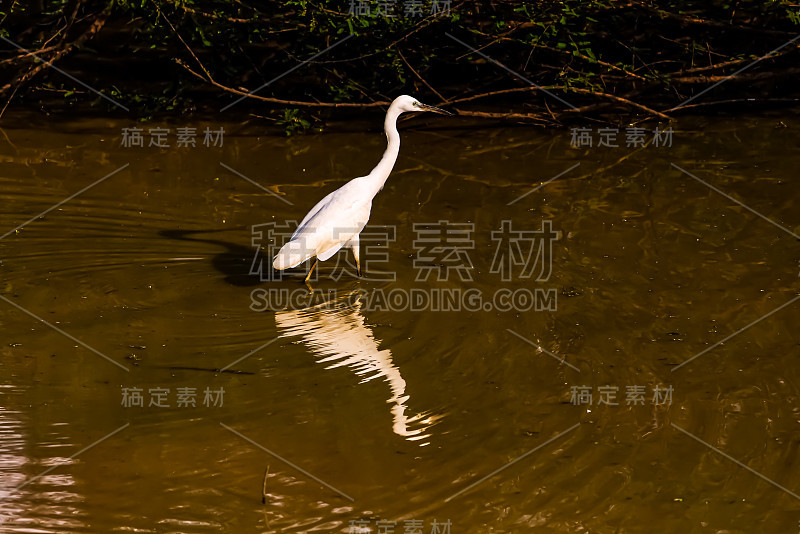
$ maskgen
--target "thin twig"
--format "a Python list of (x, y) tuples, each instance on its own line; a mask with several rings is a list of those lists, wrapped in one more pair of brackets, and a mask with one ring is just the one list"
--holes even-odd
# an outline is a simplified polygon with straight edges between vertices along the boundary
[(21, 86), (42, 71), (66, 55), (73, 49), (79, 46), (94, 36), (105, 24), (110, 14), (107, 8), (94, 16), (94, 21), (90, 27), (79, 37), (56, 52), (52, 57), (47, 60), (47, 63), (43, 62), (33, 67), (4, 86), (0, 90), (0, 94), (4, 94), (13, 86)]
[(521, 120), (538, 122), (544, 124), (548, 124), (549, 122), (543, 114), (502, 113), (475, 111), (467, 111), (456, 109), (453, 110), (460, 116), (465, 116), (495, 119), (519, 119)]
[(267, 465), (264, 476), (263, 480), (262, 491), (262, 504), (266, 504), (267, 490), (267, 480), (269, 472), (269, 465)]
[(3, 108), (0, 112), (0, 117), (1, 119), (6, 109), (15, 95), (20, 86), (21, 85), (16, 85), (12, 93), (6, 102)]
[(398, 47), (397, 51), (398, 55), (415, 76), (433, 92), (440, 100), (440, 104), (446, 102), (446, 99), (421, 76), (406, 59)]
[(768, 99), (747, 98), (743, 99), (730, 99), (705, 102), (700, 102), (684, 105), (674, 111), (678, 111), (695, 108), (732, 104), (758, 104), (781, 103), (796, 103), (800, 102), (800, 98), (778, 98)]
[(778, 72), (773, 72), (772, 71), (743, 74), (704, 76), (678, 77), (670, 79), (673, 82), (688, 84), (699, 84), (714, 83), (722, 81), (732, 81), (745, 82), (775, 79), (777, 77), (783, 77), (800, 73), (800, 67), (793, 67), (784, 69)]
[(7, 64), (5, 63), (12, 64), (30, 57), (35, 61), (37, 60), (34, 56), (42, 57), (47, 54), (58, 49), (58, 45), (54, 45), (49, 47), (44, 48), (34, 51), (29, 51), (22, 53), (22, 52), (15, 56), (4, 60), (0, 60), (0, 65)]
[(170, 27), (181, 42), (186, 48), (206, 75), (208, 79), (208, 81), (212, 81), (212, 77), (208, 71), (202, 63), (197, 57), (194, 52), (184, 40), (180, 34), (175, 28), (172, 24), (163, 13), (159, 8), (159, 14)]
[(192, 69), (179, 59), (175, 58), (174, 61), (185, 69), (191, 74), (227, 92), (241, 96), (245, 96), (256, 100), (273, 104), (301, 107), (340, 108), (348, 108), (357, 109), (379, 107), (384, 107), (390, 105), (390, 102), (381, 101), (368, 103), (340, 103), (318, 102), (288, 100), (262, 96), (226, 86), (217, 82), (212, 78), (208, 79)]
[[(570, 91), (577, 92), (583, 94), (589, 94), (601, 96), (642, 110), (648, 113), (662, 118), (667, 120), (671, 120), (671, 117), (663, 113), (638, 103), (625, 98), (606, 93), (597, 92), (579, 88), (570, 88)], [(566, 110), (562, 113), (574, 112), (576, 110)]]

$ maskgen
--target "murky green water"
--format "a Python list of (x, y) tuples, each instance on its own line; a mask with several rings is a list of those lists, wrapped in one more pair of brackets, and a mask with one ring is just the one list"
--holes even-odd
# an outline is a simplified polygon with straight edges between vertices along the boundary
[[(97, 121), (3, 129), (0, 185), (0, 251), (0, 530), (4, 532), (357, 532), (595, 532), (796, 532), (800, 523), (800, 299), (800, 212), (800, 117), (794, 112), (757, 117), (689, 119), (673, 124), (672, 147), (626, 148), (622, 129), (615, 148), (597, 146), (601, 135), (592, 127), (593, 147), (570, 147), (570, 133), (527, 129), (407, 129), (395, 172), (373, 205), (372, 227), (395, 232), (377, 240), (375, 251), (388, 254), (361, 281), (347, 274), (333, 281), (335, 260), (324, 263), (307, 306), (302, 269), (279, 281), (249, 274), (259, 263), (257, 230), (300, 218), (324, 193), (371, 169), (385, 146), (380, 132), (280, 138), (237, 134), (234, 125), (192, 124), (227, 129), (222, 146), (177, 147), (176, 124), (168, 125), (170, 149), (121, 147), (121, 128), (137, 124)], [(505, 280), (497, 265), (504, 220), (518, 231), (539, 231), (545, 219), (560, 236), (536, 266), (553, 265), (524, 277), (525, 238)], [(382, 302), (377, 295), (479, 295), (482, 304), (451, 311)], [(433, 258), (420, 240), (442, 220), (458, 227), (459, 253)], [(526, 311), (482, 307), (501, 292), (549, 296)], [(289, 293), (300, 303), (289, 310), (275, 304)], [(26, 222), (92, 184), (42, 217)], [(273, 197), (237, 173), (277, 193)]]

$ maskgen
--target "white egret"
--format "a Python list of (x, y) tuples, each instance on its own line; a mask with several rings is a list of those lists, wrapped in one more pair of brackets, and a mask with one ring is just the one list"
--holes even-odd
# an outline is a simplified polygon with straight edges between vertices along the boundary
[(405, 112), (429, 111), (449, 115), (447, 111), (421, 103), (411, 96), (403, 95), (396, 98), (389, 107), (384, 122), (384, 128), (388, 143), (382, 158), (375, 168), (366, 176), (355, 178), (326, 196), (310, 210), (301, 222), (289, 241), (280, 250), (273, 260), (273, 269), (282, 270), (295, 267), (313, 257), (317, 258), (305, 279), (309, 279), (318, 261), (326, 261), (343, 247), (351, 248), (355, 258), (358, 275), (361, 274), (359, 255), (359, 235), (369, 219), (373, 198), (383, 187), (396, 161), (400, 146), (400, 138), (396, 124), (398, 117)]

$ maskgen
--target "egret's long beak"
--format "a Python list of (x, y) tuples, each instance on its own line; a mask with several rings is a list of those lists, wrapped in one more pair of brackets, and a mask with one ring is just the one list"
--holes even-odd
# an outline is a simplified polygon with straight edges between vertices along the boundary
[(428, 111), (440, 114), (452, 116), (454, 114), (443, 109), (425, 104), (419, 102), (419, 106), (422, 111)]

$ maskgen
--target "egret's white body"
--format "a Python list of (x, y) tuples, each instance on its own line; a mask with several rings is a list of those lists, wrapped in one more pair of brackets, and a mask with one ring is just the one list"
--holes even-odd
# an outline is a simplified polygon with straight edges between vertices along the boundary
[[(410, 96), (404, 95), (395, 99), (388, 109), (384, 123), (384, 127), (388, 142), (383, 157), (374, 169), (366, 176), (355, 178), (326, 196), (312, 208), (300, 223), (288, 243), (283, 246), (273, 260), (273, 267), (278, 270), (293, 268), (313, 257), (323, 261), (329, 259), (343, 247), (351, 248), (360, 273), (359, 246), (359, 235), (369, 220), (373, 198), (383, 187), (396, 161), (399, 151), (400, 139), (396, 124), (398, 118), (403, 112), (430, 111), (447, 114), (444, 110), (422, 104)], [(309, 277), (316, 262), (309, 272)]]

